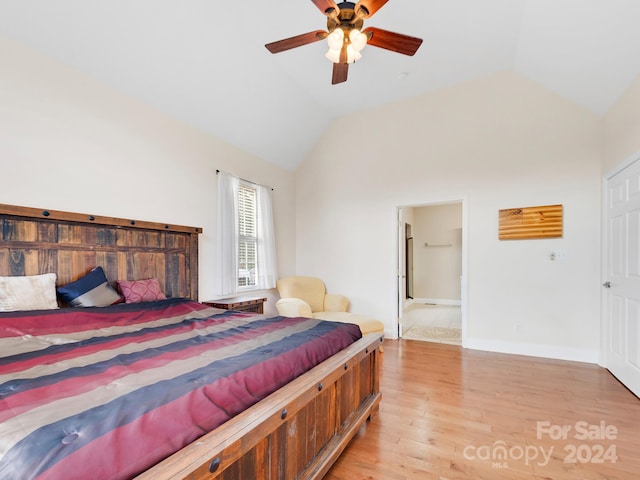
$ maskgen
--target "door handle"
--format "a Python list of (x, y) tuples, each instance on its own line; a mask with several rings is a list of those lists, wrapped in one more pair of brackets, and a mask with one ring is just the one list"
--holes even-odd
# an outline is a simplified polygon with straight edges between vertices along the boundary
[(605, 288), (611, 288), (611, 286), (612, 286), (610, 281), (607, 281), (602, 284)]

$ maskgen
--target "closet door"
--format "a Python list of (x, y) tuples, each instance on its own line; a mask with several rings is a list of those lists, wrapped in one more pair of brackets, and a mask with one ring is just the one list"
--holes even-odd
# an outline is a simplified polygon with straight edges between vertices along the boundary
[(640, 397), (640, 161), (639, 159), (608, 179), (606, 191), (607, 197), (605, 227), (607, 236), (605, 246), (606, 277), (603, 286), (605, 290), (604, 301), (605, 343), (606, 366), (624, 385)]

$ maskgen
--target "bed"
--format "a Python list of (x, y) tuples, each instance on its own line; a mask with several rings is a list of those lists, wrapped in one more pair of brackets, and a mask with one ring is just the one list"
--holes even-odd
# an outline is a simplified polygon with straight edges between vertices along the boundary
[[(73, 283), (99, 264), (109, 279), (138, 280), (154, 278), (168, 298), (150, 302), (99, 307), (0, 313), (0, 470), (2, 478), (45, 478), (76, 478), (205, 479), (273, 479), (322, 478), (359, 428), (377, 410), (381, 398), (378, 386), (379, 348), (382, 338), (375, 333), (362, 337), (357, 326), (301, 318), (293, 319), (219, 310), (197, 302), (198, 228), (4, 205), (0, 205), (0, 277), (15, 277), (55, 273), (58, 285)], [(101, 373), (93, 378), (92, 366), (76, 363), (75, 350), (91, 357), (98, 342), (126, 349), (107, 359), (118, 359), (115, 365), (100, 363)], [(148, 362), (159, 377), (135, 387), (122, 383), (124, 358), (135, 358), (142, 363)], [(95, 382), (105, 381), (97, 387), (105, 391), (122, 390), (100, 398), (89, 408), (79, 407), (75, 400), (57, 398), (58, 381), (73, 384), (80, 398), (87, 396)], [(168, 386), (176, 377), (166, 365), (177, 363), (185, 367), (179, 374), (200, 386), (167, 399)], [(163, 348), (153, 345), (153, 355), (168, 363), (155, 364), (135, 356), (149, 350), (139, 346), (157, 340), (160, 331), (171, 331), (176, 339), (161, 341)], [(269, 370), (238, 353), (239, 344), (249, 344), (248, 357), (264, 357), (276, 370)], [(98, 410), (102, 427), (79, 426), (78, 419)], [(37, 402), (32, 419), (17, 399), (21, 394)], [(172, 441), (172, 447), (142, 448), (163, 436)], [(65, 427), (42, 419), (36, 408), (50, 415), (53, 410)], [(27, 445), (40, 461), (25, 460), (18, 445)], [(27, 433), (5, 428), (33, 421)], [(231, 359), (219, 357), (217, 347), (233, 352)], [(187, 412), (193, 421), (187, 425), (177, 411)], [(217, 370), (204, 372), (204, 366), (217, 362)], [(142, 407), (142, 399), (152, 398), (153, 407)], [(25, 376), (11, 377), (12, 371), (31, 372)], [(45, 401), (53, 401), (56, 408), (47, 408)], [(74, 415), (60, 413), (69, 407)], [(155, 452), (144, 460), (147, 450)], [(295, 337), (300, 344), (288, 343)]]

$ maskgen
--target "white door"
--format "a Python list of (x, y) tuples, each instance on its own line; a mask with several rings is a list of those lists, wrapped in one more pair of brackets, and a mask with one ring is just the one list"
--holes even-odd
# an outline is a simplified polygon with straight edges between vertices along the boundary
[(606, 245), (605, 312), (605, 360), (607, 368), (636, 395), (640, 396), (640, 159), (608, 178), (606, 185)]

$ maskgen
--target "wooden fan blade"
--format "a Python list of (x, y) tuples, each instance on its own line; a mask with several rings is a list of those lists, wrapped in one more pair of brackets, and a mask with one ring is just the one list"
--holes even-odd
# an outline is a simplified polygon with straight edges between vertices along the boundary
[(356, 5), (354, 9), (359, 18), (366, 18), (370, 17), (376, 13), (380, 8), (386, 4), (388, 0), (360, 0)]
[(333, 85), (347, 81), (349, 64), (340, 62), (342, 63), (333, 63), (332, 81), (332, 85)]
[(277, 53), (301, 46), (319, 41), (325, 38), (328, 34), (327, 32), (320, 30), (315, 30), (317, 31), (310, 32), (292, 37), (267, 44), (264, 46), (272, 53)]
[(368, 36), (368, 40), (367, 44), (399, 53), (411, 56), (413, 56), (421, 45), (423, 41), (422, 39), (388, 31), (373, 27), (369, 27), (362, 31)]
[(312, 1), (320, 11), (324, 14), (328, 16), (335, 17), (340, 13), (340, 10), (336, 4), (333, 0), (312, 0)]
[(348, 71), (348, 65), (347, 60), (348, 56), (347, 51), (347, 45), (345, 42), (341, 50), (339, 59), (339, 63), (334, 63), (333, 67), (332, 80), (332, 85), (333, 85), (347, 81)]

